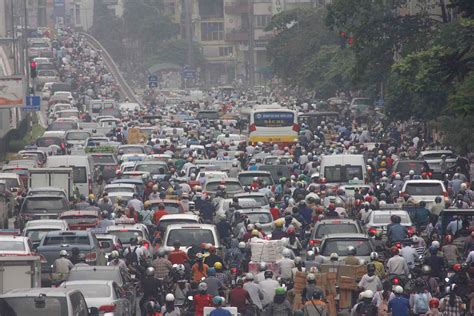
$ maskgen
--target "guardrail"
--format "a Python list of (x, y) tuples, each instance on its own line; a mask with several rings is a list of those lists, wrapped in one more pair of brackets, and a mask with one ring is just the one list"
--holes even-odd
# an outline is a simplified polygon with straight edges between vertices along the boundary
[(123, 77), (118, 67), (113, 60), (113, 59), (107, 51), (101, 44), (100, 42), (91, 35), (84, 32), (80, 32), (81, 35), (84, 36), (88, 43), (93, 47), (100, 50), (106, 64), (109, 70), (113, 76), (115, 80), (119, 85), (122, 96), (129, 99), (130, 103), (131, 102), (137, 103), (141, 105), (143, 104), (135, 94), (132, 88), (131, 88)]

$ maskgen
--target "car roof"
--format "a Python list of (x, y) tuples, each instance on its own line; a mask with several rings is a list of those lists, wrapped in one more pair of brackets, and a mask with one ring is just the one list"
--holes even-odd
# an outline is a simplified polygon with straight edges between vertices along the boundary
[[(316, 222), (316, 225), (325, 224), (356, 224), (357, 226), (357, 221), (349, 219), (343, 219), (336, 218), (332, 219), (323, 219)], [(338, 223), (335, 223), (336, 222)]]
[(147, 201), (151, 203), (152, 204), (162, 203), (175, 204), (182, 204), (180, 200), (168, 199), (161, 199), (159, 200), (149, 200)]
[(56, 187), (50, 187), (47, 186), (43, 187), (39, 187), (31, 188), (30, 187), (29, 192), (34, 191), (51, 191), (58, 192), (56, 191), (65, 192), (65, 189)]
[(50, 227), (61, 227), (66, 226), (67, 228), (67, 224), (64, 220), (56, 219), (47, 219), (41, 220), (31, 220), (27, 222), (25, 228), (31, 228)]
[(112, 184), (107, 184), (104, 188), (135, 188), (135, 186), (134, 184), (126, 183), (110, 183)]
[(376, 215), (384, 214), (388, 213), (397, 215), (398, 214), (404, 214), (408, 215), (408, 212), (405, 210), (393, 210), (385, 209), (383, 210), (373, 210), (369, 212), (372, 214), (378, 214)]
[(107, 232), (112, 231), (128, 230), (132, 231), (143, 231), (144, 229), (144, 227), (140, 225), (135, 224), (133, 225), (124, 224), (121, 224), (117, 225), (112, 225), (107, 227)]
[(343, 233), (334, 233), (332, 234), (326, 234), (323, 239), (346, 239), (369, 239), (369, 238), (366, 234), (360, 233), (349, 233), (351, 234)]
[(435, 153), (444, 154), (453, 154), (453, 151), (449, 150), (428, 150), (426, 151), (421, 151), (420, 154), (422, 155)]
[(0, 172), (0, 177), (3, 178), (8, 179), (12, 178), (11, 179), (15, 178), (15, 179), (19, 178), (19, 175), (15, 173), (3, 172), (1, 174)]
[(37, 297), (40, 295), (45, 295), (51, 297), (65, 297), (75, 292), (79, 292), (78, 290), (67, 288), (59, 287), (57, 288), (37, 288), (15, 289), (11, 290), (4, 294), (0, 295), (0, 298), (17, 297)]
[(28, 195), (24, 198), (29, 199), (46, 198), (63, 199), (65, 199), (65, 197), (60, 195), (54, 194), (39, 194), (35, 195)]
[(405, 184), (414, 183), (432, 183), (443, 184), (443, 182), (439, 180), (427, 179), (424, 179), (420, 180), (407, 180), (406, 179)]
[(115, 271), (115, 270), (119, 271), (120, 269), (120, 267), (111, 265), (112, 266), (97, 266), (79, 265), (75, 265), (70, 271), (70, 272), (77, 271), (93, 271), (95, 272), (100, 271), (98, 272), (107, 271)]
[(271, 175), (271, 172), (267, 171), (257, 170), (249, 170), (245, 171), (240, 171), (238, 175), (254, 174)]
[(240, 183), (238, 179), (236, 178), (229, 178), (217, 179), (213, 178), (215, 179), (210, 179), (205, 183), (207, 184), (213, 182), (236, 182)]
[(78, 285), (85, 284), (104, 285), (111, 286), (116, 282), (112, 280), (76, 280), (74, 281), (67, 281), (63, 282), (61, 286), (63, 287), (67, 287), (67, 285)]
[(169, 214), (165, 215), (160, 218), (160, 221), (172, 220), (183, 219), (188, 219), (195, 220), (198, 222), (200, 217), (197, 215), (190, 213), (186, 213), (184, 214)]
[[(258, 197), (266, 197), (266, 194), (261, 192), (244, 192), (242, 193), (238, 193), (233, 196), (239, 198), (241, 197), (244, 198), (249, 198), (253, 196)], [(232, 200), (232, 198), (229, 199)]]
[(98, 215), (98, 210), (90, 210), (86, 209), (84, 210), (73, 210), (65, 211), (60, 214), (60, 216), (77, 215)]
[(20, 241), (24, 242), (28, 240), (29, 238), (24, 236), (20, 236), (4, 235), (0, 235), (0, 240), (1, 242), (16, 241)]
[(47, 235), (50, 236), (64, 236), (73, 235), (71, 236), (78, 235), (84, 235), (88, 236), (90, 233), (89, 231), (77, 230), (70, 230), (66, 231), (53, 231), (47, 232)]
[(187, 223), (189, 224), (172, 224), (167, 226), (167, 230), (178, 229), (193, 229), (197, 228), (205, 230), (215, 230), (216, 228), (216, 226), (212, 224), (191, 224)]

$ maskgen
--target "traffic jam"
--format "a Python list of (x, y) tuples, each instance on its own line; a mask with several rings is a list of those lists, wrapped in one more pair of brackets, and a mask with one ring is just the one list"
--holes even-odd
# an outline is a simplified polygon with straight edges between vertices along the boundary
[(365, 106), (369, 99), (337, 97), (322, 101), (303, 100), (297, 96), (259, 90), (242, 90), (226, 87), (203, 90), (148, 89), (132, 101), (123, 93), (102, 52), (81, 35), (65, 27), (31, 40), (36, 94), (42, 97), (42, 110), (38, 115), (46, 127), (39, 137), (3, 162), (0, 178), (0, 316), (85, 315), (318, 315), (472, 315), (474, 308), (474, 202), (472, 160), (424, 138), (426, 126), (412, 122), (391, 122), (375, 107)]

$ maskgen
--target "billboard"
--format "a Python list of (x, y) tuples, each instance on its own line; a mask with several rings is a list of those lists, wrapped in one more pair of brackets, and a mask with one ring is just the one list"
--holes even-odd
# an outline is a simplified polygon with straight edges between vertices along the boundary
[(23, 78), (19, 76), (14, 76), (16, 77), (10, 76), (12, 77), (0, 77), (0, 108), (24, 106), (25, 94), (25, 87), (23, 82)]

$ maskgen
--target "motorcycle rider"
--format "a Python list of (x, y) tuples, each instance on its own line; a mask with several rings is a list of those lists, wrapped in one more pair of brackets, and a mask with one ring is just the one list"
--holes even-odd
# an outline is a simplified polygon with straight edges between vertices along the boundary
[(118, 266), (126, 271), (128, 271), (128, 269), (127, 265), (125, 261), (119, 257), (119, 253), (117, 250), (113, 250), (111, 253), (109, 259), (110, 257), (109, 265), (116, 266)]
[(269, 270), (266, 270), (264, 276), (265, 274), (265, 280), (261, 281), (259, 285), (263, 293), (262, 305), (264, 309), (270, 304), (273, 302), (273, 299), (275, 295), (275, 290), (280, 286), (279, 282), (273, 279), (273, 272)]
[(262, 301), (263, 297), (263, 293), (259, 285), (256, 285), (258, 284), (254, 282), (254, 277), (252, 273), (247, 273), (245, 277), (245, 282), (243, 286), (243, 289), (247, 291), (250, 297), (252, 304), (256, 307), (257, 311), (256, 310), (257, 315), (260, 315), (263, 309)]
[(344, 260), (344, 264), (349, 265), (360, 265), (360, 261), (359, 260), (356, 256), (356, 252), (357, 252), (356, 248), (353, 246), (348, 246), (347, 249), (347, 255), (345, 259)]
[(404, 258), (399, 255), (399, 250), (396, 246), (392, 246), (390, 250), (392, 257), (388, 260), (387, 265), (387, 271), (388, 275), (392, 275), (402, 277), (406, 277), (409, 273), (409, 269), (407, 264)]
[(143, 296), (139, 303), (140, 308), (142, 312), (142, 315), (145, 315), (145, 302), (152, 300), (157, 301), (155, 302), (160, 302), (162, 291), (162, 285), (160, 281), (155, 277), (155, 270), (153, 267), (149, 267), (145, 270), (145, 274), (141, 281), (141, 286), (143, 290)]
[(313, 298), (315, 293), (321, 293), (321, 298), (324, 298), (324, 292), (321, 288), (316, 285), (316, 278), (315, 274), (311, 273), (309, 273), (306, 277), (307, 281), (307, 285), (304, 287), (301, 295), (303, 304), (308, 301), (309, 301)]
[(203, 316), (204, 314), (204, 307), (211, 307), (212, 305), (212, 297), (211, 295), (207, 293), (207, 284), (203, 282), (200, 282), (198, 286), (198, 290), (199, 292), (193, 296), (193, 300), (195, 311), (195, 315), (198, 316)]
[(292, 278), (292, 270), (295, 266), (294, 260), (291, 259), (292, 255), (292, 251), (286, 248), (282, 250), (282, 254), (283, 258), (277, 261), (276, 264), (278, 266), (279, 274), (280, 278), (284, 280), (291, 280)]
[[(68, 255), (66, 250), (62, 249), (59, 254), (61, 256), (53, 262), (53, 273), (58, 274), (65, 276), (67, 276), (68, 275), (70, 270), (74, 267), (73, 263), (67, 258)], [(65, 278), (64, 276), (63, 281)]]
[(260, 283), (260, 282), (265, 280), (265, 276), (264, 275), (268, 268), (266, 263), (264, 262), (260, 262), (258, 268), (259, 272), (256, 274), (254, 280), (256, 284)]

